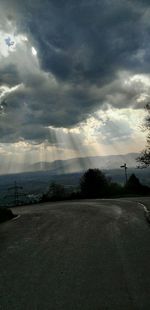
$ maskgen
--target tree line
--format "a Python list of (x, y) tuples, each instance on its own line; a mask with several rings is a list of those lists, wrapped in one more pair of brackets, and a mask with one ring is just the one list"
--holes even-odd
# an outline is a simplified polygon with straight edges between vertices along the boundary
[(135, 175), (136, 174), (131, 175), (124, 186), (112, 181), (111, 178), (106, 177), (104, 173), (98, 169), (88, 169), (82, 176), (80, 180), (78, 188), (76, 190), (68, 191), (63, 185), (52, 182), (49, 187), (46, 193), (42, 197), (43, 202), (49, 201), (53, 201), (75, 199), (84, 199), (88, 198), (89, 199), (118, 197), (125, 196), (146, 195), (150, 195), (150, 187), (143, 185)]

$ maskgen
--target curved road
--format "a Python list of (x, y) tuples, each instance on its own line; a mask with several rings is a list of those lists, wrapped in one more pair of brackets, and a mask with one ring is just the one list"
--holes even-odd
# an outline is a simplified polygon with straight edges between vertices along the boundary
[[(44, 204), (13, 209), (20, 217), (0, 225), (0, 310), (6, 310), (106, 310), (131, 310), (150, 310), (150, 225), (146, 220), (143, 208), (136, 199), (92, 200), (74, 201)], [(140, 198), (140, 202), (150, 207), (150, 198)]]

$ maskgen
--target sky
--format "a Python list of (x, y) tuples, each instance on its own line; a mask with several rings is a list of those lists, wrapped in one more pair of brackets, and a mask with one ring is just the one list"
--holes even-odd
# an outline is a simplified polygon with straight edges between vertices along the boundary
[(148, 0), (29, 0), (24, 1), (16, 0), (0, 0), (0, 164), (9, 163), (8, 167), (17, 163), (31, 164), (38, 161), (52, 161), (56, 159), (101, 155), (122, 154), (133, 152), (139, 152), (145, 147), (145, 134), (141, 128), (145, 115), (144, 106), (149, 102), (150, 86), (150, 5)]

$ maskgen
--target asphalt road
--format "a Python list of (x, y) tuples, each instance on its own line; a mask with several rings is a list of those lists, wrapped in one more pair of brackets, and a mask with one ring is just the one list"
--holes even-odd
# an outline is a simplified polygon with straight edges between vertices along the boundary
[(150, 225), (146, 220), (142, 206), (136, 202), (140, 201), (150, 207), (150, 198), (136, 199), (96, 200), (90, 200), (47, 204), (16, 208), (13, 212), (19, 213), (20, 217), (0, 225), (0, 309), (5, 310), (102, 310), (142, 309), (150, 310)]

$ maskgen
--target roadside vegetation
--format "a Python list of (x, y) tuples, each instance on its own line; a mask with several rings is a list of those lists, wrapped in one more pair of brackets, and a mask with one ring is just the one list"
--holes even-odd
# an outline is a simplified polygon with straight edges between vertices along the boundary
[(10, 220), (15, 217), (15, 216), (12, 211), (8, 208), (0, 207), (0, 223), (4, 222), (8, 220)]
[(118, 184), (119, 183), (112, 182), (111, 178), (106, 177), (104, 173), (98, 169), (88, 169), (82, 176), (78, 188), (71, 191), (68, 191), (63, 185), (52, 182), (49, 186), (48, 190), (44, 193), (42, 197), (41, 202), (52, 201), (66, 200), (75, 199), (84, 199), (109, 198), (122, 197), (146, 195), (150, 195), (150, 187), (141, 184), (138, 178), (133, 173), (127, 180), (126, 184), (122, 185)]

